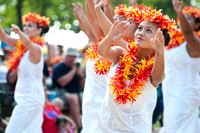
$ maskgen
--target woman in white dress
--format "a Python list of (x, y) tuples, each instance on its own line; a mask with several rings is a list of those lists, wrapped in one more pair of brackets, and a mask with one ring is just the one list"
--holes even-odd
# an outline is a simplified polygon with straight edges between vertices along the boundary
[[(121, 38), (122, 31), (127, 28), (127, 22), (120, 22), (122, 23), (115, 22), (108, 34), (101, 42), (98, 47), (98, 51), (101, 56), (108, 60), (112, 62), (112, 68), (110, 69), (109, 78), (107, 86), (107, 91), (102, 105), (98, 117), (98, 132), (103, 133), (120, 133), (124, 132), (129, 133), (150, 133), (152, 129), (151, 126), (149, 112), (149, 106), (147, 105), (149, 98), (156, 89), (156, 86), (163, 80), (164, 76), (164, 45), (169, 42), (168, 35), (161, 33), (167, 30), (171, 31), (174, 25), (174, 21), (164, 17), (160, 11), (156, 11), (149, 8), (148, 10), (142, 11), (142, 13), (138, 15), (141, 18), (141, 22), (138, 27), (135, 34), (135, 41), (128, 45), (125, 50), (118, 46), (111, 47), (112, 43)], [(163, 36), (167, 36), (166, 38)]]
[(8, 62), (9, 67), (12, 69), (17, 69), (18, 73), (18, 78), (14, 95), (14, 98), (17, 104), (14, 109), (5, 132), (8, 133), (42, 133), (42, 128), (41, 128), (43, 120), (43, 110), (45, 101), (45, 97), (44, 92), (42, 80), (43, 76), (43, 58), (42, 45), (44, 44), (44, 40), (41, 36), (42, 34), (47, 32), (49, 28), (47, 27), (50, 23), (49, 18), (43, 17), (36, 13), (30, 13), (23, 16), (23, 21), (25, 25), (23, 31), (23, 33), (17, 26), (13, 24), (11, 30), (18, 34), (20, 38), (19, 40), (12, 38), (5, 34), (1, 27), (0, 30), (0, 39), (6, 43), (17, 48), (13, 51), (11, 59)]
[(177, 40), (181, 41), (180, 37), (184, 38), (185, 41), (179, 45), (180, 44), (176, 44), (174, 48), (173, 46), (165, 52), (165, 70), (166, 76), (163, 82), (164, 109), (164, 125), (160, 132), (161, 133), (200, 133), (200, 121), (199, 117), (200, 95), (200, 78), (199, 74), (200, 70), (200, 37), (198, 33), (200, 30), (200, 11), (192, 7), (185, 7), (183, 10), (183, 3), (178, 0), (172, 0), (174, 8), (177, 13), (178, 17), (180, 21), (181, 31), (182, 29), (183, 36), (175, 38)]

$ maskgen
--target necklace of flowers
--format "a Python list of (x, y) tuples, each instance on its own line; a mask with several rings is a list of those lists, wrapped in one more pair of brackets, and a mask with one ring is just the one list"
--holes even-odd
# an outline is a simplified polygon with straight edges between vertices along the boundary
[(150, 58), (150, 56), (147, 61), (145, 58), (138, 61), (137, 58), (139, 56), (138, 51), (138, 49), (134, 42), (133, 42), (128, 45), (123, 54), (123, 55), (118, 62), (118, 65), (116, 69), (115, 75), (111, 77), (111, 80), (109, 85), (111, 89), (112, 93), (115, 97), (114, 96), (115, 102), (116, 102), (120, 104), (126, 104), (128, 101), (132, 103), (135, 102), (137, 101), (135, 100), (139, 98), (137, 97), (143, 93), (141, 92), (145, 84), (150, 76), (154, 61), (154, 56)]
[[(8, 60), (7, 64), (9, 68), (13, 70), (17, 69), (20, 62), (22, 58), (27, 50), (27, 49), (22, 43), (19, 39), (18, 42), (17, 42), (15, 50), (13, 50), (10, 54), (9, 60)], [(45, 42), (43, 37), (37, 37), (31, 40), (32, 42), (37, 44), (41, 46), (43, 46)]]
[[(167, 50), (171, 50), (169, 49), (174, 48), (180, 46), (185, 40), (184, 36), (181, 30), (179, 29), (180, 30), (175, 30), (170, 33), (171, 40), (170, 41), (168, 47), (167, 45)], [(195, 31), (195, 35), (199, 38), (200, 38), (200, 31), (196, 32)]]
[(91, 59), (89, 60), (95, 60), (94, 68), (94, 72), (98, 75), (105, 75), (110, 68), (112, 64), (113, 63), (103, 58), (97, 53), (97, 49), (99, 44), (103, 39), (105, 37), (103, 37), (97, 42), (99, 43), (94, 44), (90, 47), (87, 50), (85, 56), (85, 60)]

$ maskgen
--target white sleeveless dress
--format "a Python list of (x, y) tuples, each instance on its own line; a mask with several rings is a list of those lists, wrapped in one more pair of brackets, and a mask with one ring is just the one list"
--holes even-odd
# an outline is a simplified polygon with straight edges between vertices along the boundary
[(83, 126), (82, 133), (95, 133), (95, 132), (97, 129), (97, 121), (98, 113), (100, 109), (103, 99), (105, 95), (107, 82), (106, 83), (106, 79), (104, 75), (100, 76), (101, 75), (96, 75), (93, 68), (94, 68), (94, 65), (95, 61), (92, 61), (88, 60), (86, 64), (86, 78), (84, 90), (83, 96), (82, 109), (82, 122)]
[[(98, 115), (98, 128), (97, 133), (151, 133), (152, 131), (152, 113), (156, 103), (156, 88), (151, 84), (149, 80), (146, 82), (144, 87), (142, 91), (142, 96), (141, 94), (135, 103), (128, 102), (124, 105), (116, 103), (114, 99), (113, 100), (114, 96), (115, 95), (111, 94), (110, 88), (111, 87), (107, 86), (106, 96), (105, 94), (104, 100)], [(110, 69), (109, 77), (110, 77), (114, 75), (116, 70), (117, 65), (116, 65)], [(108, 83), (110, 83), (110, 81), (108, 77)], [(149, 99), (151, 97), (154, 99)]]
[(188, 53), (186, 49), (186, 42), (183, 43), (183, 44), (178, 47), (165, 52), (165, 78), (163, 82), (164, 109), (164, 126), (161, 130), (160, 133), (200, 133), (200, 121), (199, 117), (200, 95), (200, 74), (199, 76), (200, 68), (200, 58), (191, 58)]
[[(27, 51), (22, 59), (19, 65), (18, 78), (15, 91), (14, 97), (17, 104), (14, 109), (13, 111), (7, 127), (5, 133), (42, 133), (43, 114), (43, 110), (45, 101), (45, 97), (44, 90), (42, 82), (43, 72), (43, 66), (44, 62), (43, 57), (43, 53), (41, 54), (41, 58), (39, 62), (40, 63), (34, 64), (29, 60), (29, 51)], [(42, 49), (41, 47), (41, 51), (42, 53)]]

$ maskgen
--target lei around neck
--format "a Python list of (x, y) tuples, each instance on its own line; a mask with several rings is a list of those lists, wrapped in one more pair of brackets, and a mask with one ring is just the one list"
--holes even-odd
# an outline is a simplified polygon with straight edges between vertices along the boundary
[(137, 60), (138, 55), (139, 56), (138, 52), (138, 48), (135, 44), (135, 42), (130, 43), (125, 50), (123, 55), (118, 62), (118, 65), (116, 69), (115, 75), (112, 77), (109, 85), (111, 89), (112, 93), (115, 97), (114, 96), (115, 102), (116, 102), (120, 104), (125, 104), (128, 102), (132, 102), (130, 103), (137, 102), (135, 101), (139, 98), (137, 97), (143, 93), (141, 92), (144, 87), (145, 84), (150, 76), (154, 61), (154, 56), (150, 58), (150, 56), (147, 61), (145, 58), (140, 60)]
[[(22, 43), (19, 39), (18, 42), (17, 42), (15, 50), (13, 50), (10, 54), (10, 55), (9, 59), (7, 63), (8, 67), (12, 70), (18, 69), (18, 67), (22, 58), (23, 57), (27, 50), (27, 49)], [(43, 46), (45, 42), (43, 37), (37, 37), (31, 40), (32, 42), (37, 44), (41, 46)]]

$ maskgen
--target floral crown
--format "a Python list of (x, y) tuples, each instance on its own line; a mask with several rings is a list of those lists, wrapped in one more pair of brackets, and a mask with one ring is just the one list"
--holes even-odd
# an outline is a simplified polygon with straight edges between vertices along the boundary
[(200, 18), (200, 11), (199, 10), (195, 8), (190, 6), (187, 6), (183, 8), (183, 12), (184, 14), (188, 14), (196, 18)]
[(38, 25), (46, 28), (50, 23), (50, 21), (48, 17), (42, 16), (42, 18), (39, 14), (35, 13), (27, 13), (29, 14), (25, 14), (22, 18), (23, 22), (24, 25), (27, 21), (38, 23), (36, 24), (40, 24)]
[(126, 14), (125, 16), (127, 8), (126, 5), (123, 5), (121, 4), (115, 7), (115, 14), (119, 15), (126, 18)]
[(169, 32), (173, 31), (176, 27), (175, 25), (176, 25), (174, 20), (168, 19), (170, 18), (166, 15), (164, 15), (161, 11), (163, 10), (158, 10), (158, 11), (155, 9), (153, 9), (150, 7), (147, 8), (147, 7), (143, 9), (139, 15), (141, 15), (141, 19), (142, 17), (141, 21), (148, 21), (153, 23), (157, 25), (161, 28), (161, 30), (167, 29), (168, 33)]
[(136, 23), (140, 23), (142, 19), (142, 15), (140, 14), (142, 14), (142, 10), (144, 10), (148, 8), (148, 7), (143, 5), (143, 4), (140, 5), (128, 7), (125, 13), (126, 17), (127, 18), (131, 19)]

